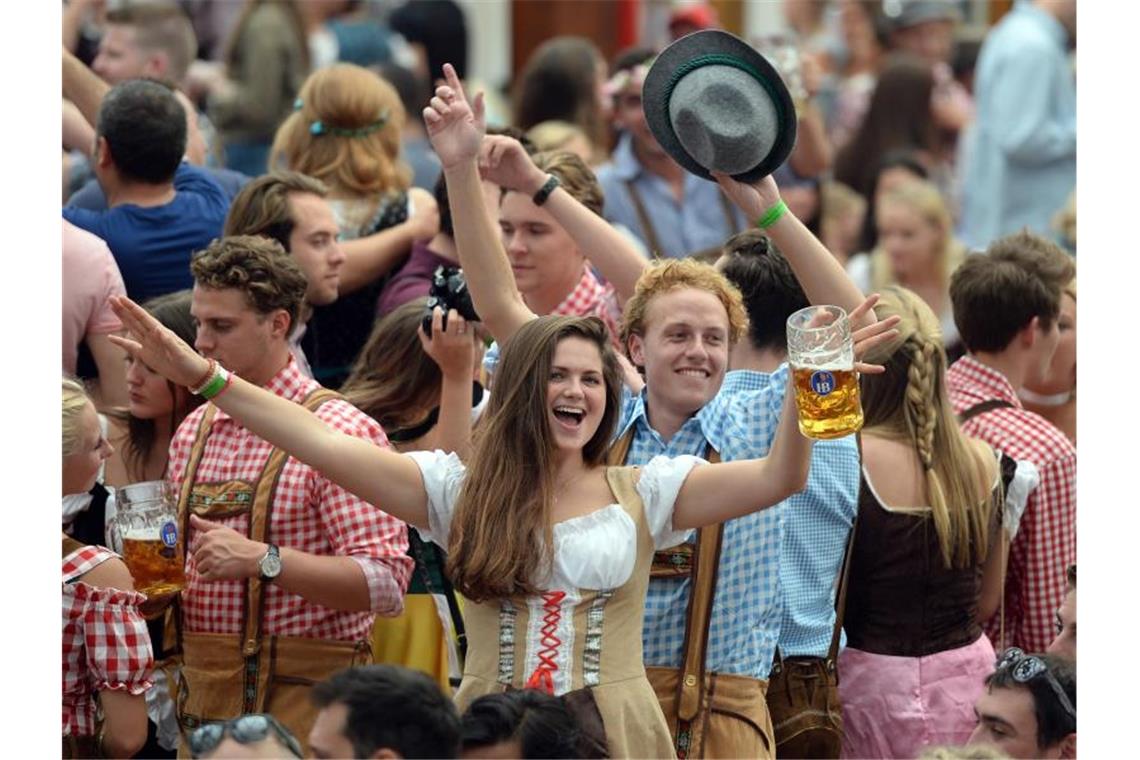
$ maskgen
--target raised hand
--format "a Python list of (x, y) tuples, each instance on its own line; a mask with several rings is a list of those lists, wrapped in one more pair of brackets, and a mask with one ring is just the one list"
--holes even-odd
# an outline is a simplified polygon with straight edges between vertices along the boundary
[[(868, 374), (877, 374), (885, 372), (883, 365), (865, 363), (858, 360), (863, 356), (873, 347), (897, 337), (899, 332), (895, 327), (902, 320), (897, 314), (886, 319), (877, 321), (852, 333), (855, 360), (854, 367), (857, 372)], [(880, 295), (876, 293), (869, 296), (849, 315), (849, 319), (852, 324), (857, 324), (863, 315), (872, 308), (878, 302)]]
[(421, 330), (417, 333), (424, 351), (439, 367), (444, 376), (468, 379), (472, 376), (475, 352), (475, 337), (470, 324), (452, 308), (446, 315), (446, 330), (443, 326), (443, 313), (441, 307), (435, 307), (432, 316), (432, 331), (430, 336)]
[(485, 137), (479, 154), (479, 169), (481, 177), (506, 189), (533, 195), (538, 192), (546, 181), (548, 175), (537, 167), (518, 140), (504, 135), (490, 135)]
[(428, 107), (422, 111), (427, 132), (433, 148), (445, 170), (475, 159), (479, 152), (485, 131), (485, 111), (483, 93), (476, 95), (473, 104), (469, 102), (457, 74), (451, 64), (444, 64), (444, 73), (447, 84), (439, 86)]
[(114, 335), (110, 336), (111, 341), (123, 348), (134, 358), (178, 385), (190, 386), (202, 380), (209, 369), (210, 362), (195, 351), (174, 333), (159, 322), (143, 308), (125, 296), (111, 296), (109, 300), (113, 310), (129, 334), (129, 338)]
[(780, 200), (780, 193), (774, 179), (769, 175), (762, 178), (751, 184), (743, 183), (728, 175), (717, 172), (711, 172), (713, 176), (729, 198), (745, 215), (748, 220), (754, 223), (767, 211)]

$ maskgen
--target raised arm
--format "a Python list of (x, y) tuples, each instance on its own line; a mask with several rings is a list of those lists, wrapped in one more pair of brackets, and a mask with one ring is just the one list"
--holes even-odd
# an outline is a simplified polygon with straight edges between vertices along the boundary
[(97, 123), (97, 118), (100, 105), (110, 86), (86, 66), (75, 56), (65, 48), (63, 52), (62, 71), (62, 96), (76, 106), (87, 122), (93, 126)]
[[(327, 478), (367, 502), (404, 521), (419, 527), (427, 527), (427, 498), (419, 469), (411, 459), (332, 429), (306, 409), (233, 375), (230, 387), (211, 401), (249, 430), (324, 474)], [(112, 306), (133, 339), (112, 336), (112, 340), (174, 383), (186, 386), (199, 382), (209, 370), (210, 362), (192, 349), (135, 303), (125, 297), (112, 297)]]
[(788, 382), (779, 425), (768, 456), (764, 458), (721, 463), (693, 468), (679, 492), (673, 514), (674, 529), (696, 528), (732, 519), (775, 505), (806, 486), (810, 466), (812, 442), (799, 432), (794, 397), (794, 383)]
[[(850, 314), (864, 301), (864, 296), (837, 260), (804, 224), (789, 211), (785, 211), (777, 221), (766, 229), (766, 233), (788, 261), (811, 303), (838, 305)], [(751, 185), (739, 182), (726, 175), (716, 173), (717, 180), (728, 196), (754, 223), (780, 201), (779, 190), (771, 176), (765, 177)], [(874, 324), (876, 318), (873, 310), (867, 310), (851, 322), (854, 329)]]
[(442, 450), (455, 453), (464, 461), (468, 460), (471, 444), (472, 407), (472, 379), (474, 375), (475, 337), (472, 326), (453, 309), (448, 312), (446, 330), (443, 325), (443, 311), (437, 306), (432, 314), (432, 332), (429, 337), (421, 330), (418, 334), (423, 350), (440, 368), (442, 378), (439, 409), (436, 427), (436, 446)]
[(520, 326), (536, 316), (525, 304), (515, 285), (514, 276), (497, 230), (493, 226), (484, 204), (477, 160), (485, 132), (483, 94), (476, 95), (473, 105), (469, 103), (454, 68), (446, 63), (443, 70), (448, 84), (438, 87), (429, 107), (423, 111), (426, 128), (433, 147), (443, 166), (459, 257), (476, 310), (496, 340), (504, 344)]
[[(637, 281), (648, 264), (627, 235), (622, 234), (605, 219), (582, 204), (562, 187), (558, 187), (550, 195), (543, 206), (565, 230), (614, 288), (622, 304), (633, 294)], [(484, 139), (479, 161), (479, 166), (482, 176), (506, 189), (520, 192), (532, 197), (540, 190), (550, 176), (537, 167), (518, 141), (508, 136), (488, 136)]]

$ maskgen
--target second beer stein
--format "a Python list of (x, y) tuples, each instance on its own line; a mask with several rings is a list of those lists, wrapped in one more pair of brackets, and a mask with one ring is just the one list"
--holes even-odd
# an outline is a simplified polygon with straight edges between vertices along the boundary
[(159, 596), (179, 591), (185, 584), (183, 551), (180, 543), (176, 509), (167, 483), (163, 481), (147, 481), (116, 489), (117, 514), (114, 519), (115, 531), (122, 548), (122, 556), (134, 580), (136, 590), (148, 596)]
[(796, 312), (787, 319), (788, 356), (795, 388), (799, 426), (803, 435), (817, 439), (829, 439), (841, 437), (857, 432), (863, 426), (863, 415), (860, 401), (858, 376), (854, 369), (853, 341), (846, 311), (837, 306), (811, 306)]

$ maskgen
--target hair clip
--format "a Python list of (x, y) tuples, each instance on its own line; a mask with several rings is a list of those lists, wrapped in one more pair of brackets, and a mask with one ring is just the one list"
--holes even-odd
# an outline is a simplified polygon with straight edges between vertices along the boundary
[(302, 98), (298, 97), (294, 100), (293, 107), (293, 111), (300, 111), (303, 107), (303, 102)]
[(309, 130), (311, 134), (315, 136), (319, 136), (326, 133), (326, 129), (322, 121), (318, 120), (313, 122), (310, 126)]

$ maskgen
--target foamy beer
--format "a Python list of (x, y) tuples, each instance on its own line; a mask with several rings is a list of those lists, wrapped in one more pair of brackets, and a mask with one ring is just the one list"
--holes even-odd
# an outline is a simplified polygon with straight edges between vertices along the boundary
[(788, 354), (796, 396), (799, 426), (803, 435), (817, 439), (830, 439), (846, 436), (859, 430), (863, 424), (858, 378), (854, 368), (853, 340), (846, 311), (837, 306), (813, 306), (797, 311), (787, 319)]
[(118, 535), (123, 558), (134, 580), (136, 590), (149, 596), (157, 596), (179, 591), (185, 584), (183, 551), (180, 545), (176, 512), (166, 483), (162, 481), (149, 481), (116, 489), (117, 514), (115, 518), (115, 531)]

